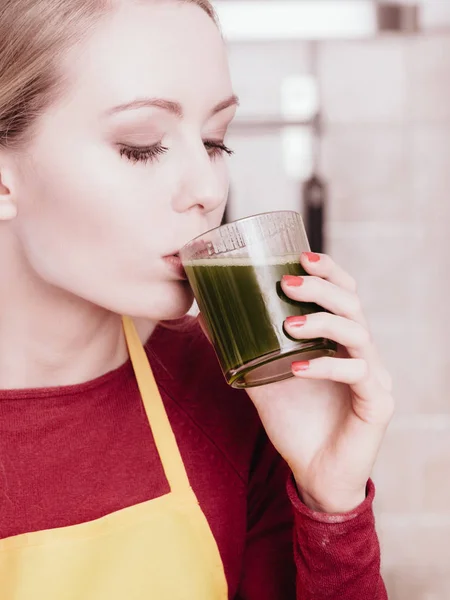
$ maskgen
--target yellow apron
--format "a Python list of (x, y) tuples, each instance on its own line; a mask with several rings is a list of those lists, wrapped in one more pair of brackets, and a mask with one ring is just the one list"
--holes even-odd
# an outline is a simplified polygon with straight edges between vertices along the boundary
[(167, 495), (127, 508), (93, 521), (68, 527), (23, 534), (0, 541), (0, 600), (226, 600), (228, 596), (226, 579), (217, 544), (192, 489), (172, 430), (146, 355), (131, 319), (124, 316), (123, 324), (132, 363), (148, 419), (171, 491)]

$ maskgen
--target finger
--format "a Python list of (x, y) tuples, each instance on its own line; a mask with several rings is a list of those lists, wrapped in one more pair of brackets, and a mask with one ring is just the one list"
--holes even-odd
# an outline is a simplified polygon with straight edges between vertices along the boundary
[(299, 340), (304, 339), (327, 338), (332, 340), (345, 347), (352, 358), (366, 358), (369, 352), (369, 347), (371, 340), (369, 332), (360, 324), (340, 316), (328, 313), (323, 312), (300, 316), (293, 316), (286, 319), (284, 325), (285, 331), (292, 337)]
[(343, 359), (325, 357), (306, 362), (296, 362), (292, 364), (292, 372), (298, 379), (327, 380), (350, 385), (352, 389), (353, 407), (356, 415), (362, 420), (368, 423), (387, 423), (392, 416), (394, 408), (394, 402), (392, 397), (381, 385), (378, 379), (371, 374), (366, 361), (362, 359)]
[(315, 276), (300, 277), (285, 275), (281, 281), (281, 286), (284, 293), (293, 300), (300, 302), (312, 302), (335, 314), (355, 321), (366, 326), (366, 321), (362, 311), (361, 303), (357, 294), (349, 291), (319, 277)]
[(300, 260), (301, 264), (309, 274), (320, 277), (350, 292), (355, 293), (357, 289), (357, 285), (355, 279), (341, 267), (328, 255), (308, 252), (306, 252), (301, 255)]
[(361, 324), (330, 313), (314, 313), (309, 315), (288, 317), (285, 321), (284, 328), (287, 334), (296, 339), (308, 339), (325, 338), (330, 339), (345, 347), (351, 358), (361, 358), (366, 360), (370, 371), (375, 374), (386, 391), (392, 392), (392, 378), (383, 364), (376, 348), (373, 344), (370, 332)]
[(392, 376), (388, 370), (381, 364), (379, 376), (380, 377), (380, 381), (383, 387), (388, 393), (392, 393), (394, 388), (394, 382)]
[(327, 357), (322, 357), (309, 361), (292, 363), (292, 371), (295, 376), (304, 379), (312, 379), (327, 380), (347, 384), (352, 386), (361, 382), (368, 377), (368, 366), (366, 360), (353, 358), (344, 359)]
[(353, 409), (356, 415), (362, 420), (370, 424), (388, 424), (392, 417), (394, 412), (394, 401), (392, 395), (380, 386), (376, 392), (376, 384), (371, 387), (371, 391), (361, 396), (356, 394), (353, 397)]

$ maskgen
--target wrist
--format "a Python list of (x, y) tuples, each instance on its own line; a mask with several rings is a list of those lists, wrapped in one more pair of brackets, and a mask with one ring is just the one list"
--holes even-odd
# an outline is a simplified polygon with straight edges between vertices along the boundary
[(332, 514), (345, 514), (353, 511), (359, 507), (366, 499), (366, 489), (351, 493), (333, 492), (328, 493), (326, 497), (322, 495), (313, 495), (303, 490), (299, 483), (295, 481), (299, 496), (302, 501), (309, 509), (319, 513)]

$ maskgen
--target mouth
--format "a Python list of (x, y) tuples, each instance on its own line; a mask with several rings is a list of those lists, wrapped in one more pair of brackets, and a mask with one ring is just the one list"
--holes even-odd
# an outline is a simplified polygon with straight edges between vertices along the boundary
[(179, 255), (179, 251), (166, 255), (163, 258), (164, 262), (166, 263), (173, 273), (176, 273), (177, 279), (182, 280), (187, 280), (187, 276)]
[(176, 250), (174, 251), (169, 253), (163, 256), (163, 258), (165, 258), (175, 256), (179, 257), (180, 251), (181, 250)]

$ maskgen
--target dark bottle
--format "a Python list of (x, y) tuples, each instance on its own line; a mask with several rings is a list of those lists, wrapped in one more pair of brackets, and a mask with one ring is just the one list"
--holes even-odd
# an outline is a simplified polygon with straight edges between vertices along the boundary
[(323, 179), (317, 174), (313, 173), (311, 177), (304, 182), (303, 187), (303, 202), (305, 221), (305, 225), (312, 252), (325, 253), (325, 248), (324, 229), (325, 225), (327, 196), (327, 185)]

